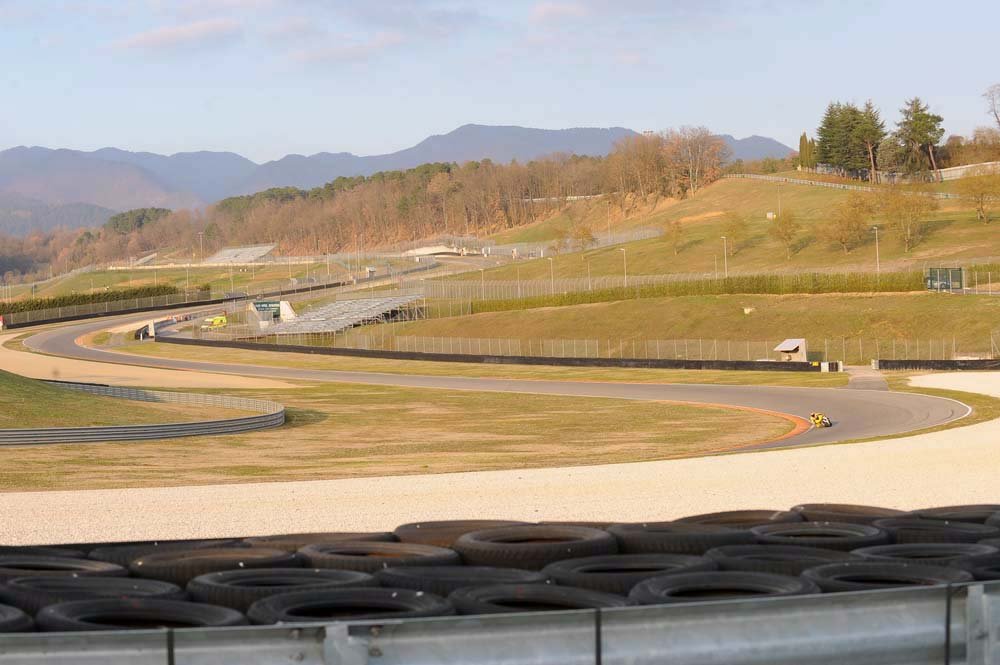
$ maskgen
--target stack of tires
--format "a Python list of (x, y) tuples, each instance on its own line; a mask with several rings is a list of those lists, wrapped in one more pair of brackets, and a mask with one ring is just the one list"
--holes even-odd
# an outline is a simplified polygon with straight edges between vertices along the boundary
[(674, 521), (642, 523), (533, 523), (480, 520), (405, 524), (388, 533), (329, 532), (276, 535), (239, 539), (90, 544), (0, 548), (0, 632), (112, 630), (157, 627), (203, 627), (505, 613), (670, 604), (710, 600), (798, 595), (921, 585), (945, 585), (1000, 578), (1000, 505), (953, 506), (905, 512), (868, 506), (804, 504), (787, 511), (749, 510), (688, 516)]

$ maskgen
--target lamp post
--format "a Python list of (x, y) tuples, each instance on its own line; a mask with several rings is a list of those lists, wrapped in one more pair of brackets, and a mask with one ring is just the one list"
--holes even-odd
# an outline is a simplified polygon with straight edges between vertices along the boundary
[(547, 259), (550, 263), (550, 294), (554, 296), (554, 259), (551, 257), (547, 257)]
[(485, 273), (483, 268), (480, 268), (479, 270), (481, 274), (481, 299), (486, 301), (485, 288)]
[(588, 291), (592, 291), (591, 274), (590, 256), (583, 256), (584, 260), (586, 261), (587, 269)]
[(722, 236), (721, 238), (724, 242), (724, 277), (728, 279), (728, 240), (726, 236)]
[(607, 215), (608, 237), (608, 243), (613, 245), (613, 237), (611, 229), (611, 202), (612, 201), (608, 200), (607, 205)]
[(623, 255), (623, 261), (624, 283), (624, 287), (627, 288), (628, 286), (627, 261), (627, 255), (625, 247), (620, 247), (618, 251), (621, 251)]
[(878, 276), (880, 273), (880, 261), (878, 227), (876, 224), (872, 229), (875, 235), (876, 262), (876, 270)]
[(519, 264), (517, 263), (516, 268), (517, 288), (518, 298), (522, 298), (522, 292), (520, 276)]
[(200, 250), (199, 259), (204, 261), (204, 249), (203, 244), (204, 232), (198, 232), (199, 241), (200, 245)]

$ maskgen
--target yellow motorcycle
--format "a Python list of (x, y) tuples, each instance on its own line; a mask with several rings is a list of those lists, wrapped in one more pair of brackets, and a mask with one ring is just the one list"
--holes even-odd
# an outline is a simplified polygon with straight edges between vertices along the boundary
[(829, 417), (820, 412), (812, 412), (809, 418), (814, 427), (819, 428), (828, 427), (832, 427), (833, 424)]

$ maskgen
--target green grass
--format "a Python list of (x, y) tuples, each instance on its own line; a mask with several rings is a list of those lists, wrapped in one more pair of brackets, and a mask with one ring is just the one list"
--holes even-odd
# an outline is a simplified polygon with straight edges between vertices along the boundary
[(217, 417), (214, 413), (210, 414), (203, 408), (129, 401), (80, 393), (56, 387), (39, 381), (0, 371), (0, 428), (9, 429), (111, 425), (122, 425), (175, 422)]
[[(857, 338), (864, 338), (868, 358), (876, 356), (875, 339), (880, 339), (879, 356), (891, 357), (893, 339), (898, 340), (897, 356), (909, 349), (911, 358), (916, 352), (915, 341), (921, 340), (923, 358), (927, 352), (927, 342), (930, 338), (939, 351), (944, 339), (950, 349), (953, 341), (959, 352), (989, 352), (991, 335), (1000, 324), (1000, 297), (960, 295), (923, 293), (871, 294), (696, 296), (639, 299), (583, 305), (505, 311), (427, 320), (395, 325), (396, 334), (426, 337), (443, 337), (527, 339), (582, 339), (601, 340), (602, 350), (609, 339), (617, 349), (620, 340), (692, 339), (771, 342), (771, 347), (783, 338), (803, 337), (809, 340), (812, 352), (823, 352), (824, 340), (829, 340), (831, 359), (839, 359), (843, 350), (842, 338), (849, 338), (848, 362), (860, 361)], [(760, 354), (764, 347), (756, 346), (753, 353)]]
[[(79, 447), (54, 445), (41, 448), (0, 449), (0, 489), (8, 491), (153, 486), (318, 479), (597, 464), (665, 459), (714, 453), (776, 438), (791, 430), (790, 421), (762, 413), (724, 408), (626, 400), (399, 388), (345, 384), (327, 384), (290, 390), (247, 391), (240, 394), (277, 400), (289, 406), (289, 423), (285, 428), (242, 435)], [(405, 423), (405, 427), (387, 427), (386, 422)]]
[[(829, 217), (832, 209), (847, 197), (847, 191), (796, 184), (781, 184), (780, 191), (782, 209), (795, 212), (803, 226), (796, 252), (787, 260), (784, 248), (767, 236), (766, 213), (778, 210), (778, 184), (763, 181), (728, 179), (711, 184), (692, 198), (654, 209), (637, 208), (633, 217), (616, 221), (615, 228), (635, 226), (663, 227), (676, 219), (684, 230), (680, 251), (675, 255), (671, 239), (663, 237), (624, 244), (629, 274), (674, 274), (713, 275), (724, 273), (723, 237), (726, 233), (725, 213), (734, 210), (750, 219), (750, 235), (727, 261), (731, 273), (775, 271), (856, 270), (875, 271), (874, 236), (864, 245), (847, 254), (819, 239), (818, 226)], [(880, 237), (880, 252), (883, 270), (922, 269), (926, 263), (936, 264), (1000, 255), (1000, 237), (993, 227), (976, 222), (974, 213), (957, 202), (943, 201), (942, 206), (928, 221), (926, 238), (907, 255), (897, 237), (886, 227)], [(624, 260), (618, 247), (557, 255), (551, 265), (555, 277), (586, 277), (588, 261), (592, 276), (624, 274)], [(606, 203), (587, 202), (573, 203), (562, 214), (507, 236), (504, 240), (548, 240), (556, 236), (556, 230), (568, 224), (567, 215), (582, 220), (599, 234), (606, 230)], [(515, 280), (519, 271), (521, 279), (549, 279), (551, 262), (540, 258), (486, 271), (486, 279)], [(471, 279), (470, 275), (460, 275), (455, 279)]]
[(846, 374), (809, 372), (753, 372), (698, 370), (675, 370), (632, 368), (587, 368), (548, 366), (504, 365), (368, 359), (343, 356), (319, 356), (293, 353), (249, 351), (234, 349), (186, 346), (147, 342), (129, 344), (114, 350), (152, 358), (170, 358), (276, 367), (437, 376), (456, 376), (532, 380), (587, 381), (645, 383), (699, 383), (737, 385), (762, 385), (816, 387), (839, 387), (847, 385)]

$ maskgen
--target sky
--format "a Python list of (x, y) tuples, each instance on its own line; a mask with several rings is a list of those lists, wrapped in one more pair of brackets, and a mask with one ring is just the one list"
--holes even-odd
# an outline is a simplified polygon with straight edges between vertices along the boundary
[(555, 128), (624, 126), (639, 131), (698, 124), (739, 137), (755, 134), (773, 137), (795, 148), (802, 131), (813, 132), (828, 101), (876, 102), (891, 127), (905, 99), (918, 95), (945, 119), (947, 133), (969, 134), (977, 126), (989, 124), (982, 92), (1000, 79), (995, 48), (1000, 1), (717, 0), (514, 0), (483, 2), (449, 0), (0, 0), (0, 148), (34, 145), (90, 150), (108, 146), (170, 154), (193, 150), (229, 150), (261, 162), (291, 153), (348, 152), (364, 155), (392, 152), (469, 123)]

